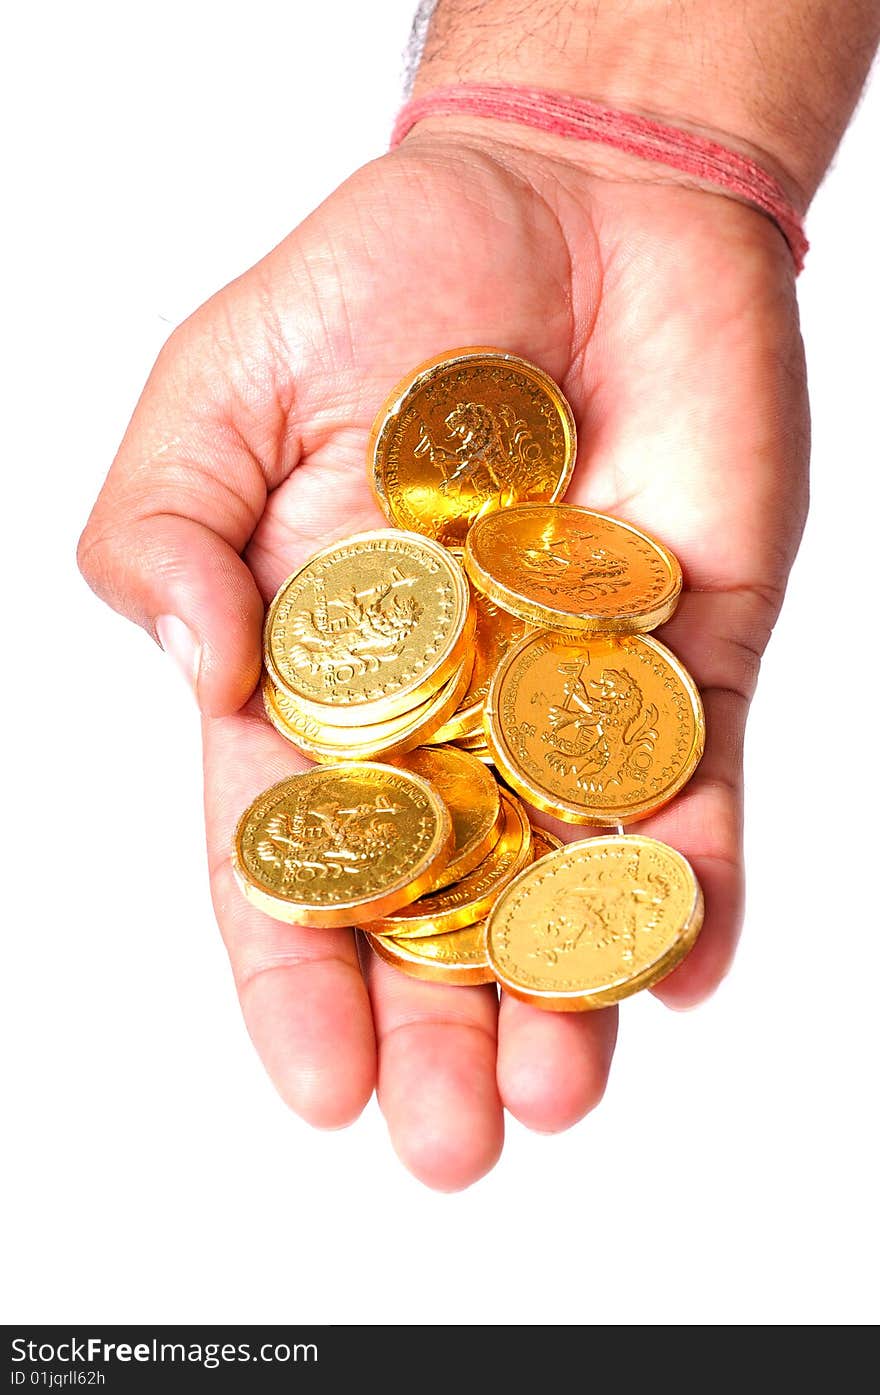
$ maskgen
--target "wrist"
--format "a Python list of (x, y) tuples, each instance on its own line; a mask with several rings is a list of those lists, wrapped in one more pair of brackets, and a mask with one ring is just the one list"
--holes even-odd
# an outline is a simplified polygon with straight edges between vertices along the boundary
[(566, 92), (662, 121), (710, 138), (757, 162), (774, 177), (797, 208), (805, 209), (833, 153), (864, 79), (880, 23), (880, 3), (865, 0), (862, 31), (848, 34), (850, 63), (836, 65), (833, 82), (810, 44), (810, 25), (830, 27), (825, 0), (803, 0), (796, 13), (790, 6), (762, 7), (758, 19), (744, 0), (682, 0), (672, 16), (667, 0), (640, 0), (626, 7), (603, 0), (531, 0), (527, 7), (518, 0), (439, 0), (414, 88), (415, 98), (434, 88), (464, 82), (494, 82)]

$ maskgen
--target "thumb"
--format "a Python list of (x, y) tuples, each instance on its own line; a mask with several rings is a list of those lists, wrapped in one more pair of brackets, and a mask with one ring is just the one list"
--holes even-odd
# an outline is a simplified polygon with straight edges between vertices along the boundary
[(218, 716), (237, 710), (249, 696), (259, 677), (263, 604), (253, 577), (240, 555), (262, 513), (268, 490), (266, 473), (233, 420), (231, 387), (222, 360), (218, 371), (216, 338), (208, 347), (199, 329), (189, 322), (171, 337), (158, 359), (81, 538), (77, 561), (89, 585), (112, 607), (147, 629), (185, 674), (205, 715)]

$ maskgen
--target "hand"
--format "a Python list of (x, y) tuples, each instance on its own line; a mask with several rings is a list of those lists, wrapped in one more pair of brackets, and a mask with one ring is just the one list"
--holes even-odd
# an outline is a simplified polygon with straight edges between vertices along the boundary
[[(283, 578), (319, 547), (339, 536), (384, 524), (368, 484), (364, 452), (372, 417), (394, 383), (417, 363), (445, 349), (472, 344), (498, 345), (535, 361), (560, 383), (574, 408), (580, 439), (577, 469), (566, 499), (642, 524), (672, 548), (683, 564), (687, 591), (661, 637), (683, 659), (702, 689), (708, 724), (707, 751), (694, 779), (668, 808), (637, 826), (687, 854), (707, 898), (704, 931), (686, 962), (655, 990), (671, 1007), (694, 1005), (718, 984), (733, 955), (741, 915), (741, 757), (745, 722), (762, 652), (777, 613), (805, 514), (808, 413), (790, 255), (779, 233), (764, 216), (721, 196), (681, 187), (659, 171), (595, 163), (595, 151), (535, 154), (524, 131), (503, 144), (461, 129), (416, 130), (401, 149), (358, 172), (261, 263), (210, 301), (174, 333), (159, 358), (80, 543), (80, 565), (97, 592), (163, 640), (192, 676), (203, 715), (207, 831), (213, 896), (251, 1036), (282, 1096), (303, 1117), (322, 1128), (346, 1125), (360, 1113), (375, 1086), (399, 1157), (426, 1184), (447, 1190), (467, 1185), (493, 1166), (503, 1143), (503, 1108), (537, 1131), (566, 1129), (597, 1103), (604, 1090), (616, 1034), (615, 1010), (563, 1016), (539, 1011), (484, 988), (449, 988), (408, 979), (359, 949), (353, 931), (314, 931), (279, 924), (250, 907), (233, 883), (229, 840), (238, 814), (261, 789), (307, 763), (270, 727), (252, 690), (259, 674), (262, 609)], [(569, 839), (585, 831), (552, 825)]]

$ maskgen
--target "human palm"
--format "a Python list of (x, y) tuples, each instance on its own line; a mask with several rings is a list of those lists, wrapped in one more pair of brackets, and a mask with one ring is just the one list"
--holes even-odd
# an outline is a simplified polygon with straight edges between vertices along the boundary
[[(405, 1164), (433, 1187), (465, 1186), (493, 1164), (502, 1145), (504, 1108), (539, 1131), (564, 1129), (596, 1103), (604, 1088), (616, 1034), (616, 1010), (557, 1016), (496, 994), (491, 987), (448, 988), (407, 978), (366, 951), (351, 930), (316, 931), (278, 924), (247, 904), (232, 880), (228, 849), (237, 815), (261, 789), (306, 763), (269, 725), (252, 690), (258, 672), (262, 607), (286, 575), (326, 541), (384, 523), (370, 489), (364, 451), (372, 418), (391, 387), (417, 363), (446, 349), (482, 343), (538, 362), (564, 389), (579, 425), (578, 461), (566, 500), (623, 517), (658, 535), (682, 560), (686, 588), (677, 613), (660, 633), (701, 685), (709, 729), (705, 756), (692, 782), (670, 806), (638, 826), (687, 854), (707, 897), (704, 931), (686, 962), (655, 991), (671, 1005), (693, 1004), (716, 985), (730, 961), (738, 931), (741, 894), (741, 745), (760, 655), (779, 606), (804, 517), (807, 408), (790, 257), (778, 233), (762, 215), (716, 195), (631, 177), (472, 138), (417, 133), (399, 150), (359, 172), (259, 265), (213, 299), (173, 336), (154, 371), (81, 543), (81, 563), (94, 587), (148, 626), (161, 614), (178, 615), (202, 641), (197, 693), (203, 709), (208, 843), (214, 900), (252, 1037), (281, 1094), (298, 1113), (322, 1127), (340, 1126), (356, 1118), (375, 1086), (395, 1145)], [(565, 837), (585, 832), (545, 821)]]

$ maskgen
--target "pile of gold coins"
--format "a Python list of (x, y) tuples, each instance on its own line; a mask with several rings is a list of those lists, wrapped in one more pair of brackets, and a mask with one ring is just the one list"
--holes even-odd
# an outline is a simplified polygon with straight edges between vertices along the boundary
[[(368, 466), (378, 501), (393, 527), (355, 535), (320, 550), (282, 584), (268, 612), (264, 637), (263, 703), (275, 728), (318, 765), (263, 792), (239, 819), (232, 859), (239, 886), (251, 902), (279, 920), (316, 927), (360, 926), (377, 954), (410, 975), (451, 983), (499, 982), (512, 995), (554, 1011), (601, 1007), (660, 980), (688, 953), (703, 923), (702, 893), (686, 858), (661, 842), (622, 831), (673, 799), (702, 757), (705, 726), (699, 694), (684, 666), (649, 632), (673, 615), (683, 584), (678, 562), (662, 544), (628, 523), (559, 501), (570, 480), (577, 450), (573, 415), (560, 390), (542, 371), (511, 353), (469, 348), (432, 359), (399, 384), (378, 413), (370, 439)], [(532, 821), (535, 809), (571, 824), (616, 830), (565, 844)]]

